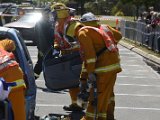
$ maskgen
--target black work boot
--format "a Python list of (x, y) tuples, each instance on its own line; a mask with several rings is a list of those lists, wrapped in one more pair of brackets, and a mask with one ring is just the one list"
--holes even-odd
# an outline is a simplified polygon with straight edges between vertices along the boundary
[(84, 109), (76, 104), (77, 103), (73, 103), (73, 104), (68, 105), (70, 106), (65, 106), (62, 108), (66, 111), (83, 111)]

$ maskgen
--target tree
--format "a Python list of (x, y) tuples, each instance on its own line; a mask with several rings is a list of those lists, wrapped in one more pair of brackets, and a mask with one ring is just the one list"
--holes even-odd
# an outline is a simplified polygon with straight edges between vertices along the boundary
[(155, 6), (158, 2), (159, 4), (159, 0), (121, 0), (123, 4), (125, 4), (130, 3), (135, 5), (136, 7), (136, 15), (138, 19), (138, 13), (140, 6), (144, 5), (147, 9), (149, 6)]
[(0, 3), (20, 3), (25, 0), (0, 0)]

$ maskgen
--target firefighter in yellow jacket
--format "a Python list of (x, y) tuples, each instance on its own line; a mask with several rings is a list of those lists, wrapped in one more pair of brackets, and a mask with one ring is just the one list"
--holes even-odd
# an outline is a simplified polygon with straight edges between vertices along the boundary
[[(89, 12), (90, 13), (87, 13), (82, 16), (80, 21), (87, 26), (90, 26), (98, 28), (104, 27), (105, 29), (103, 30), (109, 30), (108, 33), (109, 36), (110, 34), (113, 35), (114, 38), (112, 38), (116, 40), (116, 45), (122, 37), (121, 33), (119, 32), (115, 29), (108, 25), (101, 25), (97, 22), (99, 22), (96, 18), (93, 13)], [(115, 96), (113, 91), (111, 94), (111, 98), (110, 96), (107, 112), (107, 120), (114, 120), (114, 116), (115, 102)]]
[[(62, 55), (70, 53), (70, 52), (79, 50), (79, 47), (76, 43), (75, 45), (75, 41), (73, 37), (70, 37), (66, 35), (67, 28), (71, 25), (77, 21), (73, 20), (72, 16), (70, 16), (70, 12), (69, 8), (64, 5), (65, 4), (59, 3), (55, 3), (55, 4), (51, 6), (52, 11), (54, 19), (56, 20), (55, 26), (54, 37), (55, 37), (54, 42), (54, 48), (58, 50), (60, 50)], [(69, 93), (71, 98), (72, 103), (68, 106), (64, 106), (63, 109), (69, 111), (79, 111), (83, 110), (82, 108), (77, 105), (77, 95), (79, 92), (79, 87), (75, 88), (69, 89)], [(81, 24), (77, 24), (77, 26), (79, 25)]]
[[(67, 34), (71, 36), (75, 36), (78, 40), (80, 44), (80, 50), (82, 58), (84, 62), (83, 63), (82, 71), (80, 79), (81, 83), (81, 89), (87, 83), (87, 79), (96, 80), (97, 88), (97, 96), (98, 100), (97, 105), (97, 111), (95, 115), (95, 106), (93, 105), (94, 97), (92, 93), (91, 91), (90, 94), (88, 105), (86, 112), (86, 115), (80, 120), (93, 120), (96, 116), (97, 120), (110, 120), (108, 119), (107, 119), (108, 105), (113, 92), (113, 88), (116, 80), (117, 74), (117, 73), (121, 72), (121, 70), (119, 54), (117, 46), (118, 41), (122, 38), (121, 34), (117, 31), (113, 30), (108, 26), (90, 27), (92, 26), (85, 26), (81, 28), (77, 28), (73, 27), (70, 29), (75, 28), (77, 32), (71, 32), (73, 31), (69, 29)], [(86, 19), (94, 19), (94, 15), (90, 17)], [(85, 21), (85, 18), (80, 21)], [(97, 22), (96, 18), (94, 22), (92, 23)], [(93, 88), (90, 90), (93, 91)]]
[(3, 77), (6, 83), (8, 83), (12, 86), (8, 86), (10, 87), (10, 92), (8, 98), (8, 99), (11, 103), (13, 111), (14, 119), (15, 120), (26, 120), (25, 102), (25, 89), (26, 87), (23, 78), (23, 73), (18, 63), (17, 63), (13, 54), (12, 51), (14, 51), (16, 47), (15, 48), (15, 44), (12, 40), (8, 39), (5, 39), (0, 41), (0, 73), (0, 77)]

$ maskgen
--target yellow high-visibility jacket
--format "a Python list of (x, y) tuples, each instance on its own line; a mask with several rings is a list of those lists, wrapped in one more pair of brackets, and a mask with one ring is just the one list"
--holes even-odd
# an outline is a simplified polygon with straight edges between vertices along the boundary
[[(94, 30), (95, 29), (86, 28), (84, 29), (80, 29), (77, 34), (77, 37), (80, 44), (81, 48), (83, 51), (82, 56), (84, 56), (84, 68), (82, 69), (82, 73), (85, 72), (90, 73), (105, 74), (111, 71), (113, 72), (113, 71), (117, 73), (121, 71), (122, 70), (120, 65), (120, 61), (119, 54), (118, 52), (111, 52), (107, 50), (102, 53), (97, 59), (97, 57), (96, 53), (97, 53), (105, 47), (105, 44), (103, 38), (100, 33)], [(120, 32), (117, 31), (110, 27), (108, 27), (113, 33), (114, 37), (118, 44), (118, 42), (122, 37), (120, 33)]]

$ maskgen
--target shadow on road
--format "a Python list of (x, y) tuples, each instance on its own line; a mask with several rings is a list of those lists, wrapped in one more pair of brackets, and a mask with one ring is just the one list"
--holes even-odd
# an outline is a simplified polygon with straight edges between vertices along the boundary
[(160, 65), (150, 60), (146, 59), (143, 60), (146, 62), (147, 66), (148, 65), (159, 74), (160, 74)]
[(43, 91), (44, 92), (52, 93), (65, 94), (69, 91), (68, 90), (58, 91), (51, 90), (47, 88), (39, 87), (37, 85), (37, 89), (39, 89)]
[(68, 112), (68, 116), (67, 114), (58, 114), (50, 113), (47, 115), (41, 118), (40, 120), (80, 120), (85, 113), (83, 112)]

